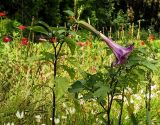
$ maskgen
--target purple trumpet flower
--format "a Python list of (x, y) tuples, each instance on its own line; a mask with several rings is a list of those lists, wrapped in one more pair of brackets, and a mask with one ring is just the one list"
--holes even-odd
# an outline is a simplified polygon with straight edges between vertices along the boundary
[(124, 64), (126, 61), (129, 55), (133, 50), (134, 48), (134, 44), (131, 44), (131, 45), (127, 47), (123, 47), (114, 42), (103, 34), (96, 30), (94, 27), (87, 23), (83, 21), (78, 21), (78, 22), (80, 25), (81, 26), (91, 31), (102, 38), (111, 49), (116, 57), (116, 61), (112, 63), (113, 66), (120, 65), (120, 64)]
[(129, 55), (133, 50), (134, 48), (134, 44), (131, 44), (131, 45), (127, 47), (123, 47), (114, 42), (110, 39), (101, 33), (99, 33), (100, 36), (111, 49), (116, 57), (116, 61), (112, 63), (113, 66), (120, 65), (120, 64), (124, 64), (126, 61)]

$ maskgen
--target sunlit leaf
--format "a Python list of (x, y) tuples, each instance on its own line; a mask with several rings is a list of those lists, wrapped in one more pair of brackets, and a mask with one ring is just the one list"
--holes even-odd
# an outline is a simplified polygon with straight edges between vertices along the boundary
[(74, 16), (74, 12), (73, 12), (70, 10), (65, 10), (64, 12), (70, 16)]
[(55, 80), (56, 96), (57, 101), (59, 99), (65, 94), (68, 89), (70, 85), (70, 84), (69, 80), (65, 77), (57, 77)]

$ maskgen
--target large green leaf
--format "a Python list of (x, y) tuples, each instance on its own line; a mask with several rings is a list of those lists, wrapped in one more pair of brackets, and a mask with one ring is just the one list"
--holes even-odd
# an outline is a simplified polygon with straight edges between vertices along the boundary
[(56, 100), (58, 100), (65, 94), (68, 89), (70, 85), (70, 84), (69, 80), (65, 77), (57, 77), (55, 80), (55, 84), (56, 96)]
[(68, 89), (69, 92), (74, 93), (80, 92), (80, 91), (84, 89), (84, 86), (83, 86), (81, 81), (77, 81), (73, 84), (72, 84), (71, 88)]
[(109, 86), (105, 85), (101, 82), (99, 82), (99, 86), (100, 85), (98, 89), (95, 91), (93, 95), (96, 97), (103, 97), (107, 96), (107, 94), (110, 90)]
[(49, 30), (51, 30), (49, 25), (46, 23), (42, 21), (38, 21), (37, 24), (39, 24), (45, 27)]
[(65, 10), (64, 12), (70, 16), (74, 16), (74, 12), (73, 12), (70, 10)]
[(40, 26), (31, 26), (26, 28), (32, 31), (44, 34), (48, 36), (49, 34), (49, 33), (44, 27)]

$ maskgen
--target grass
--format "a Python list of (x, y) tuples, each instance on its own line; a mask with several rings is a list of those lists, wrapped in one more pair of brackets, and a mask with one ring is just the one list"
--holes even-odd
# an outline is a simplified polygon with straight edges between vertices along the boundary
[[(51, 44), (47, 43), (37, 43), (39, 44), (31, 43), (26, 46), (20, 44), (19, 39), (18, 39), (8, 43), (4, 43), (0, 40), (0, 56), (1, 54), (0, 64), (0, 124), (11, 122), (22, 125), (37, 125), (44, 124), (48, 125), (51, 124), (51, 114), (52, 94), (51, 89), (53, 86), (53, 70), (52, 60), (53, 50)], [(63, 77), (67, 78), (68, 82), (67, 84), (71, 85), (73, 81), (82, 78), (80, 71), (82, 70), (94, 74), (99, 71), (105, 72), (104, 66), (110, 65), (113, 60), (111, 52), (107, 47), (106, 44), (96, 40), (93, 42), (91, 47), (87, 46), (81, 47), (77, 45), (74, 55), (71, 55), (68, 46), (64, 44), (58, 64), (58, 77)], [(57, 100), (56, 105), (57, 109), (56, 112), (57, 124), (62, 125), (97, 125), (103, 124), (104, 119), (106, 119), (106, 115), (103, 113), (103, 109), (99, 106), (95, 100), (85, 100), (80, 97), (76, 100), (74, 94), (66, 92)], [(145, 124), (145, 120), (143, 116), (145, 116), (145, 112), (144, 97), (145, 93), (140, 92), (134, 93), (126, 90), (126, 94), (132, 99), (131, 102), (125, 101), (124, 114), (123, 112), (122, 120), (124, 125), (128, 125), (132, 123), (131, 122), (127, 109), (129, 103), (131, 103), (133, 109), (136, 116), (139, 120), (140, 124)], [(153, 124), (160, 124), (160, 110), (158, 98), (160, 96), (159, 89), (159, 78), (155, 73), (154, 75), (156, 88), (152, 93), (156, 95), (152, 98), (151, 107), (151, 118)], [(112, 116), (113, 124), (116, 124), (118, 120), (119, 106), (116, 102), (113, 105)], [(21, 112), (25, 111), (24, 117), (20, 119), (15, 115), (17, 111)], [(153, 44), (156, 48), (160, 47), (160, 40), (155, 40)], [(66, 66), (73, 71), (73, 74), (69, 74), (69, 72), (62, 67)], [(144, 47), (146, 46), (140, 46), (140, 41), (136, 41), (136, 47)], [(40, 123), (35, 117), (38, 115), (40, 115)], [(60, 120), (58, 124), (58, 119)], [(60, 93), (60, 90), (57, 91)]]

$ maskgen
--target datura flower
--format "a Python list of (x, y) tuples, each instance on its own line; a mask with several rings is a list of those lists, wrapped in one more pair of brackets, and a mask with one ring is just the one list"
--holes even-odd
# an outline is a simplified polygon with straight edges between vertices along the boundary
[(112, 63), (113, 66), (120, 65), (120, 64), (124, 64), (126, 61), (130, 53), (132, 52), (134, 48), (134, 44), (132, 44), (127, 47), (123, 47), (118, 44), (114, 42), (110, 39), (101, 33), (99, 34), (100, 36), (111, 49), (114, 54), (116, 57), (116, 61)]
[(133, 44), (127, 47), (123, 47), (118, 44), (114, 42), (103, 34), (101, 33), (92, 26), (89, 24), (83, 21), (78, 21), (78, 24), (88, 30), (94, 33), (102, 38), (111, 49), (116, 57), (116, 61), (111, 64), (114, 66), (118, 66), (116, 65), (124, 64), (126, 61), (129, 55), (133, 50), (134, 49), (134, 45)]

